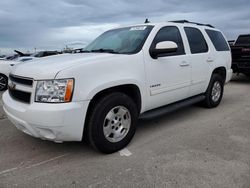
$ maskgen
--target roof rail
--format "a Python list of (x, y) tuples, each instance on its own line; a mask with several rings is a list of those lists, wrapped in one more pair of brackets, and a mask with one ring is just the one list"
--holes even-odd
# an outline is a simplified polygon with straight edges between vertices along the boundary
[(191, 22), (187, 20), (177, 20), (175, 21), (171, 21), (169, 22), (180, 23), (184, 23), (195, 24), (201, 26), (205, 26), (213, 28), (215, 27), (209, 24), (205, 24), (193, 22)]

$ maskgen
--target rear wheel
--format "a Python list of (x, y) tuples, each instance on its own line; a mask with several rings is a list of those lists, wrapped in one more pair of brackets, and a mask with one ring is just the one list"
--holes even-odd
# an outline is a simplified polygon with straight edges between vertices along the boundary
[(104, 153), (112, 153), (117, 151), (125, 147), (132, 139), (135, 133), (136, 128), (136, 124), (138, 116), (138, 111), (136, 106), (133, 100), (125, 94), (116, 92), (118, 93), (113, 93), (106, 96), (99, 100), (96, 104), (91, 114), (87, 129), (88, 133), (88, 138), (91, 145), (98, 150)]
[(210, 81), (208, 88), (205, 94), (205, 98), (206, 97), (203, 103), (207, 108), (212, 108), (217, 107), (220, 103), (223, 96), (224, 88), (224, 81), (221, 75), (217, 74), (213, 74)]
[(6, 76), (2, 74), (0, 74), (0, 91), (3, 91), (7, 89), (8, 84), (8, 80), (7, 76)]

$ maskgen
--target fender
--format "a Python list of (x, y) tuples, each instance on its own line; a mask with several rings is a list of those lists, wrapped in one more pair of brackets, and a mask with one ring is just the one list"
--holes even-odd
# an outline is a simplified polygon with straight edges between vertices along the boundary
[(121, 80), (116, 80), (108, 82), (103, 83), (100, 85), (99, 85), (90, 91), (87, 95), (87, 100), (92, 100), (95, 95), (104, 90), (114, 87), (125, 85), (134, 85), (138, 87), (140, 91), (141, 99), (141, 112), (143, 112), (145, 108), (146, 95), (146, 91), (142, 88), (144, 88), (142, 83), (138, 82), (137, 80), (131, 79), (123, 79)]

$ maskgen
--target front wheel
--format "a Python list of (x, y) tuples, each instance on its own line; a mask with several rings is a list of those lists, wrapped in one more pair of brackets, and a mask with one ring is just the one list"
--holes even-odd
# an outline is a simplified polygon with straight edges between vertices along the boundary
[(206, 99), (205, 97), (204, 103), (205, 107), (210, 108), (212, 108), (217, 107), (220, 103), (223, 96), (224, 88), (224, 81), (222, 77), (218, 74), (213, 74), (210, 81), (209, 85), (205, 94)]
[(122, 93), (116, 92), (118, 93), (113, 93), (106, 96), (99, 100), (94, 107), (90, 117), (87, 130), (88, 130), (88, 138), (91, 145), (98, 150), (104, 153), (112, 153), (122, 149), (131, 141), (135, 133), (136, 128), (136, 124), (138, 116), (138, 111), (137, 107), (132, 99), (126, 95)]
[(8, 80), (7, 76), (6, 76), (2, 74), (0, 74), (0, 91), (3, 91), (7, 89), (8, 84)]

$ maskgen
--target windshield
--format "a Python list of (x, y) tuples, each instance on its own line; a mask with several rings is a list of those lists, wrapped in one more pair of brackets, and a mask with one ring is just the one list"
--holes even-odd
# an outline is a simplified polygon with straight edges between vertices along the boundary
[(145, 41), (153, 27), (154, 26), (135, 26), (133, 27), (129, 27), (111, 30), (108, 31), (104, 33), (97, 38), (82, 51), (83, 52), (90, 52), (109, 53), (128, 54), (132, 54), (136, 53), (140, 51)]
[(250, 45), (250, 35), (242, 35), (241, 37), (240, 35), (235, 44), (240, 44), (245, 45), (243, 44)]
[(42, 57), (40, 56), (44, 53), (42, 52), (37, 52), (31, 55), (33, 57)]

